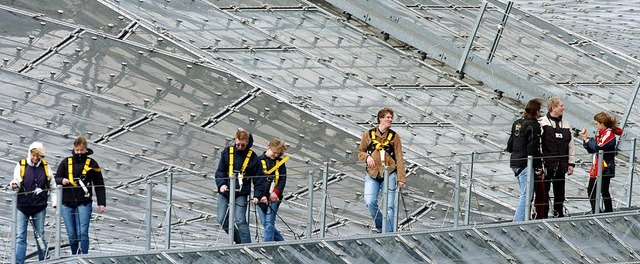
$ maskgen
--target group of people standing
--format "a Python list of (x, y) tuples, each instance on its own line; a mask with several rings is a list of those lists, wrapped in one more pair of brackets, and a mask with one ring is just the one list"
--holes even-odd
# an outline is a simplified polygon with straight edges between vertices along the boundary
[(52, 177), (51, 169), (45, 158), (45, 148), (41, 142), (33, 142), (28, 149), (26, 159), (19, 160), (14, 169), (13, 178), (9, 186), (18, 191), (17, 208), (16, 263), (24, 263), (26, 254), (27, 228), (29, 221), (33, 227), (39, 260), (48, 259), (48, 246), (44, 232), (44, 228), (48, 198), (51, 193), (52, 205), (56, 209), (58, 199), (54, 190), (58, 185), (62, 186), (61, 213), (65, 226), (72, 254), (87, 254), (89, 247), (89, 227), (92, 211), (92, 200), (94, 188), (100, 214), (105, 211), (106, 201), (104, 182), (99, 165), (94, 159), (87, 157), (94, 152), (87, 147), (87, 140), (83, 137), (78, 137), (74, 143), (71, 155), (61, 161), (57, 168), (56, 175)]
[[(575, 165), (574, 144), (569, 122), (563, 118), (564, 112), (564, 104), (560, 98), (553, 97), (547, 101), (547, 115), (542, 115), (542, 99), (536, 98), (530, 100), (525, 107), (523, 117), (517, 120), (512, 124), (510, 137), (507, 144), (507, 151), (511, 153), (510, 165), (518, 181), (521, 193), (514, 217), (514, 221), (525, 221), (526, 196), (526, 186), (528, 177), (527, 156), (533, 156), (534, 183), (533, 196), (535, 210), (532, 214), (532, 219), (543, 219), (548, 218), (550, 207), (549, 191), (553, 188), (553, 217), (565, 217), (564, 203), (565, 199), (565, 176), (573, 174)], [(595, 204), (595, 183), (598, 175), (597, 164), (599, 150), (604, 151), (604, 169), (602, 175), (602, 195), (604, 203), (604, 212), (613, 212), (613, 207), (609, 187), (610, 180), (615, 176), (615, 161), (616, 135), (622, 135), (622, 130), (617, 125), (617, 120), (611, 115), (605, 112), (600, 112), (594, 116), (594, 124), (598, 132), (594, 137), (588, 137), (586, 127), (581, 130), (580, 135), (583, 140), (583, 145), (589, 154), (594, 152), (588, 189), (588, 195), (593, 213), (600, 205)]]

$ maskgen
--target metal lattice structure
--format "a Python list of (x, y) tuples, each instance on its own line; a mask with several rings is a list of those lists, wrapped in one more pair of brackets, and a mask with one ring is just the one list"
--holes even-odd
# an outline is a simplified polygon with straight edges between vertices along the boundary
[[(630, 140), (640, 135), (638, 111), (631, 107), (638, 85), (638, 39), (630, 25), (637, 10), (614, 4), (551, 4), (537, 0), (511, 5), (497, 1), (387, 1), (329, 0), (217, 1), (67, 0), (63, 1), (0, 1), (0, 130), (0, 181), (9, 182), (15, 165), (32, 141), (45, 142), (49, 164), (58, 164), (69, 152), (74, 137), (86, 134), (104, 171), (107, 188), (107, 213), (93, 216), (91, 254), (117, 253), (126, 255), (93, 258), (92, 262), (127, 261), (135, 257), (138, 262), (195, 262), (198, 256), (211, 261), (275, 262), (282, 251), (301, 261), (351, 262), (397, 260), (397, 254), (366, 259), (368, 252), (385, 249), (386, 241), (403, 241), (398, 247), (438, 248), (438, 241), (459, 241), (457, 250), (489, 237), (496, 242), (482, 255), (457, 256), (421, 251), (406, 261), (456, 261), (460, 259), (494, 262), (523, 261), (519, 248), (505, 248), (519, 230), (551, 240), (558, 233), (574, 237), (595, 232), (590, 225), (618, 230), (612, 250), (632, 248), (632, 254), (609, 254), (609, 261), (632, 261), (638, 256), (637, 236), (625, 236), (623, 223), (636, 220), (636, 214), (498, 226), (454, 228), (453, 202), (456, 165), (460, 162), (463, 180), (462, 193), (471, 190), (470, 211), (462, 211), (475, 226), (511, 220), (519, 192), (508, 164), (509, 154), (503, 151), (511, 124), (519, 115), (524, 102), (534, 97), (560, 96), (567, 106), (566, 117), (574, 127), (594, 129), (589, 123), (594, 113), (605, 110), (627, 120), (620, 147), (618, 176), (612, 182), (615, 209), (627, 207), (626, 197), (631, 189), (628, 153), (634, 151)], [(310, 241), (276, 246), (225, 247), (227, 237), (215, 220), (216, 204), (214, 174), (221, 153), (238, 127), (251, 131), (256, 139), (254, 150), (261, 153), (270, 138), (283, 138), (289, 147), (288, 181), (281, 215), (293, 229), (284, 233), (288, 241), (299, 236)], [(396, 113), (393, 128), (402, 136), (408, 173), (408, 187), (404, 189), (400, 206), (399, 230), (413, 233), (372, 237), (371, 220), (362, 202), (363, 166), (354, 155), (362, 132), (376, 124), (375, 113), (382, 107), (392, 107)], [(321, 196), (321, 166), (329, 162), (327, 240), (319, 240), (319, 223), (314, 221), (312, 238), (305, 237), (309, 192), (307, 176), (312, 175), (314, 197)], [(567, 178), (567, 209), (575, 216), (590, 211), (585, 189), (591, 157), (576, 143), (578, 164), (575, 177)], [(10, 252), (11, 191), (3, 190), (0, 252)], [(589, 263), (598, 257), (577, 239), (567, 239), (558, 246), (574, 252), (565, 258), (570, 262), (586, 254)], [(145, 236), (145, 215), (152, 214), (154, 252), (143, 255)], [(172, 207), (172, 249), (164, 253), (167, 205)], [(593, 30), (593, 23), (603, 23), (617, 29), (604, 34)], [(167, 180), (172, 175), (172, 202), (167, 204)], [(48, 213), (47, 235), (52, 235), (54, 212)], [(310, 211), (317, 217), (322, 202), (316, 198)], [(598, 19), (610, 13), (619, 14), (617, 19)], [(152, 199), (152, 212), (146, 211), (146, 199)], [(259, 233), (259, 224), (252, 222), (252, 234)], [(310, 250), (317, 258), (300, 257)], [(152, 198), (146, 195), (152, 181)], [(574, 16), (593, 15), (580, 20)], [(472, 173), (471, 186), (465, 182)], [(602, 233), (600, 240), (611, 239)]]

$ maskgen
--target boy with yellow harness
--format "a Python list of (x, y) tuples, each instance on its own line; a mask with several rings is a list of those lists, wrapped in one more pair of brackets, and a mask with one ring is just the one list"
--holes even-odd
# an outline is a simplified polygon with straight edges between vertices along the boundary
[(264, 176), (257, 177), (254, 183), (254, 196), (253, 201), (262, 210), (257, 210), (262, 223), (264, 227), (264, 242), (277, 241), (285, 241), (280, 233), (275, 227), (275, 223), (277, 212), (283, 197), (283, 194), (286, 183), (286, 174), (287, 174), (285, 162), (289, 159), (289, 156), (281, 157), (287, 149), (283, 141), (274, 139), (269, 142), (266, 152), (260, 156), (261, 165), (263, 170)]

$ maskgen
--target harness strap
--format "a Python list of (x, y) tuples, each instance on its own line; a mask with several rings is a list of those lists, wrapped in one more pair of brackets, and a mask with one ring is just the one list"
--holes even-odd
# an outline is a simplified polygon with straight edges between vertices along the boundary
[[(20, 170), (20, 174), (23, 180), (26, 168), (26, 159), (21, 159), (20, 162), (21, 167)], [(46, 160), (42, 159), (41, 158), (41, 162), (44, 167), (45, 173), (47, 179), (47, 183), (50, 179), (50, 176)]]
[(270, 175), (275, 172), (275, 178), (273, 182), (272, 182), (270, 186), (269, 193), (272, 193), (275, 188), (278, 184), (280, 174), (278, 168), (286, 162), (289, 158), (289, 156), (285, 156), (284, 158), (276, 162), (276, 164), (271, 169), (267, 169), (266, 161), (265, 160), (261, 160), (261, 161), (265, 175)]
[[(242, 187), (242, 183), (244, 172), (253, 153), (252, 150), (249, 150), (242, 165), (240, 173), (238, 177), (239, 182)], [(233, 173), (234, 155), (234, 148), (232, 145), (229, 150), (230, 155), (229, 164), (229, 175), (230, 177)]]
[[(75, 187), (77, 187), (78, 185), (79, 184), (75, 182), (73, 174), (73, 158), (69, 156), (68, 161), (68, 178), (71, 184)], [(81, 178), (84, 178), (89, 170), (94, 170), (98, 172), (100, 172), (101, 168), (93, 168), (89, 167), (91, 160), (90, 158), (87, 158), (83, 169)]]

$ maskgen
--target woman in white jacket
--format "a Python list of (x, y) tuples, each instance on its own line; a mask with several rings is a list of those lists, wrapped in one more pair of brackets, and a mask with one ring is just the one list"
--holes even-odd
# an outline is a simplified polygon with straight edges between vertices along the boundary
[(32, 142), (27, 153), (27, 158), (19, 161), (14, 168), (14, 176), (11, 185), (12, 189), (18, 191), (17, 211), (16, 259), (16, 263), (24, 263), (26, 254), (27, 240), (27, 228), (29, 221), (33, 226), (39, 260), (43, 260), (47, 258), (48, 248), (44, 233), (44, 227), (49, 193), (52, 197), (52, 205), (55, 209), (57, 198), (54, 190), (56, 186), (55, 181), (51, 175), (51, 170), (45, 159), (45, 152), (42, 143), (38, 142)]

